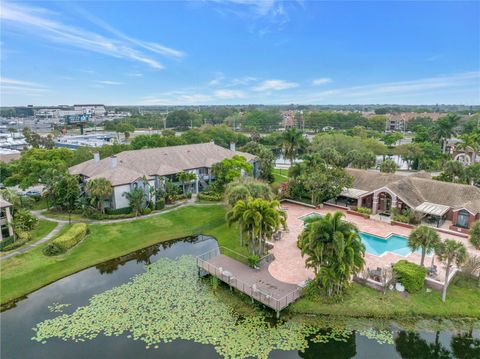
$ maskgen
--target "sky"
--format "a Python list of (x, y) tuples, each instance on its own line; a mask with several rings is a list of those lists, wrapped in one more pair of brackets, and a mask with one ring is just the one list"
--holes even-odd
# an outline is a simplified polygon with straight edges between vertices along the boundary
[(95, 103), (115, 105), (313, 104), (457, 104), (480, 105), (480, 1), (462, 2), (433, 1), (397, 2), (385, 0), (376, 2), (243, 0), (149, 1), (20, 1), (1, 0), (0, 27), (0, 101), (2, 106)]

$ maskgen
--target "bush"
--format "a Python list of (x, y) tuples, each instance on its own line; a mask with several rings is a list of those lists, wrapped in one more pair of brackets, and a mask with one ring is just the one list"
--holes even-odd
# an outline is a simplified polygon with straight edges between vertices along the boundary
[(193, 198), (192, 197), (192, 193), (191, 192), (187, 192), (186, 194), (186, 198), (189, 199)]
[(475, 222), (470, 231), (470, 241), (474, 247), (480, 250), (480, 221), (476, 221), (478, 222)]
[(393, 270), (400, 283), (405, 287), (406, 291), (410, 293), (414, 293), (419, 291), (424, 288), (424, 283), (425, 277), (427, 273), (427, 269), (414, 263), (402, 260), (393, 265)]
[(126, 207), (117, 209), (106, 208), (105, 211), (106, 214), (110, 215), (127, 214), (133, 213), (132, 212), (132, 208), (130, 206)]
[(144, 208), (142, 211), (142, 215), (147, 215), (151, 213), (153, 211), (148, 207)]
[(1, 251), (5, 251), (9, 249), (3, 249), (5, 248), (11, 244), (14, 243), (14, 238), (15, 237), (11, 236), (4, 239), (0, 242), (0, 249)]
[(223, 199), (223, 195), (219, 193), (211, 192), (203, 192), (198, 194), (198, 199), (208, 201), (220, 201)]
[(0, 251), (8, 251), (13, 250), (23, 245), (29, 241), (31, 240), (31, 233), (26, 231), (17, 231), (16, 234), (16, 239), (13, 238), (15, 237), (9, 237), (1, 242), (0, 243)]
[[(84, 223), (78, 223), (73, 225), (67, 232), (60, 236), (56, 238), (48, 245), (43, 249), (44, 255), (55, 255), (59, 254), (64, 253), (68, 250), (73, 247), (77, 244), (86, 236), (87, 232), (87, 225)], [(54, 253), (56, 254), (49, 254)]]
[(247, 259), (249, 267), (255, 268), (257, 267), (260, 261), (260, 257), (257, 255), (249, 255)]
[(56, 245), (54, 243), (50, 243), (42, 249), (43, 254), (46, 256), (54, 256), (63, 253), (61, 249)]
[(362, 214), (371, 215), (372, 211), (370, 208), (362, 207), (358, 207), (354, 210), (357, 212)]
[(156, 200), (156, 209), (159, 210), (163, 209), (165, 206), (165, 200), (163, 198)]

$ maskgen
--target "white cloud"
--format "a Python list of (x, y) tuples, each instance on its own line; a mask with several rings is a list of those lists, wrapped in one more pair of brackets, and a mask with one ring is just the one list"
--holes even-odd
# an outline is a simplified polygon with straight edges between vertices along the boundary
[(316, 78), (318, 79), (314, 79), (312, 82), (313, 85), (321, 85), (329, 83), (333, 82), (332, 81), (332, 79), (328, 78)]
[[(425, 98), (430, 98), (433, 91), (442, 91), (444, 96), (448, 97), (448, 92), (455, 91), (462, 89), (467, 90), (478, 99), (480, 99), (480, 71), (475, 71), (449, 75), (444, 75), (433, 77), (414, 80), (391, 82), (347, 87), (306, 94), (302, 99), (302, 103), (316, 103), (320, 101), (328, 101), (333, 98), (336, 103), (365, 103), (365, 99), (372, 103), (395, 103), (395, 97), (403, 98), (410, 97), (413, 103), (422, 96)], [(448, 101), (445, 103), (453, 103)]]
[(171, 92), (167, 92), (160, 94), (157, 96), (149, 96), (144, 98), (141, 102), (145, 105), (199, 105), (204, 104), (212, 100), (212, 96), (206, 94), (196, 93), (183, 93), (183, 91), (175, 91)]
[(51, 91), (44, 86), (34, 82), (3, 77), (0, 77), (0, 89), (2, 95), (11, 94), (17, 94), (29, 96), (39, 96), (43, 93)]
[(165, 67), (153, 57), (141, 50), (147, 50), (153, 53), (167, 56), (180, 57), (184, 55), (181, 51), (169, 48), (159, 44), (147, 42), (129, 37), (103, 23), (103, 27), (107, 27), (116, 37), (107, 37), (94, 32), (63, 23), (55, 18), (56, 14), (50, 12), (44, 9), (22, 5), (3, 2), (0, 17), (3, 27), (12, 26), (29, 34), (36, 36), (41, 36), (53, 42), (61, 43), (70, 46), (118, 58), (126, 59), (142, 63), (156, 69), (161, 69)]
[(250, 76), (242, 76), (244, 77), (235, 78), (231, 80), (230, 85), (232, 86), (247, 85), (257, 80), (257, 78)]
[(233, 90), (227, 90), (223, 89), (225, 90), (218, 90), (214, 93), (217, 98), (224, 99), (236, 99), (245, 98), (246, 96), (244, 92), (243, 91)]
[(289, 82), (281, 80), (266, 80), (259, 84), (252, 89), (255, 91), (262, 91), (279, 90), (283, 90), (298, 87), (298, 84), (293, 82)]
[(129, 74), (128, 75), (128, 76), (133, 77), (143, 77), (143, 74), (141, 73), (131, 73)]
[(122, 82), (115, 81), (109, 80), (99, 80), (101, 81), (96, 81), (100, 84), (109, 85), (121, 85), (124, 83)]
[(208, 86), (216, 86), (220, 85), (221, 82), (225, 79), (225, 75), (221, 72), (217, 72), (215, 75), (214, 79), (213, 79), (208, 82)]

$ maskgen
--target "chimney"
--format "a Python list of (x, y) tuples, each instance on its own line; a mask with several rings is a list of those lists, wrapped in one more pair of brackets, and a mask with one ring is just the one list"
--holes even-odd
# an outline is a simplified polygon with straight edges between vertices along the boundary
[(212, 138), (212, 141), (211, 139), (209, 143), (211, 144), (215, 144), (214, 140)]
[(236, 143), (232, 141), (230, 143), (230, 150), (232, 151), (236, 151)]
[(112, 157), (111, 155), (111, 166), (112, 168), (116, 168), (117, 166), (117, 158), (114, 154)]
[(96, 151), (93, 155), (94, 162), (98, 163), (100, 160), (100, 154), (97, 152)]

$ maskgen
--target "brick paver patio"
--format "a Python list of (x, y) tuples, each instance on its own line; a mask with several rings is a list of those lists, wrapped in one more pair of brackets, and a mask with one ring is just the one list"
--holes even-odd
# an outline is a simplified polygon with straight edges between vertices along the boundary
[[(297, 238), (303, 229), (304, 222), (298, 218), (313, 212), (323, 214), (332, 213), (338, 211), (342, 211), (345, 215), (344, 219), (356, 225), (360, 231), (383, 237), (388, 237), (391, 233), (405, 236), (409, 236), (411, 229), (369, 219), (349, 214), (344, 211), (334, 207), (326, 206), (320, 209), (315, 209), (291, 203), (286, 202), (281, 205), (287, 210), (288, 218), (287, 222), (288, 226), (288, 232), (283, 234), (283, 238), (279, 241), (274, 242), (273, 252), (275, 259), (269, 266), (269, 272), (275, 278), (281, 281), (294, 284), (298, 284), (309, 278), (313, 278), (313, 272), (309, 269), (305, 268), (305, 259), (301, 257), (301, 253), (296, 244)], [(382, 268), (403, 259), (420, 264), (420, 254), (412, 253), (406, 256), (402, 256), (389, 252), (381, 256), (377, 256), (367, 253), (365, 254), (366, 266), (371, 269)], [(480, 251), (476, 250), (467, 239), (453, 234), (439, 233), (440, 237), (444, 239), (450, 238), (460, 241), (465, 244), (469, 253), (473, 255), (480, 255)], [(443, 281), (444, 275), (444, 269), (436, 257), (435, 264), (437, 265), (439, 272), (437, 277)], [(426, 257), (425, 265), (430, 266), (432, 259), (431, 255)]]

